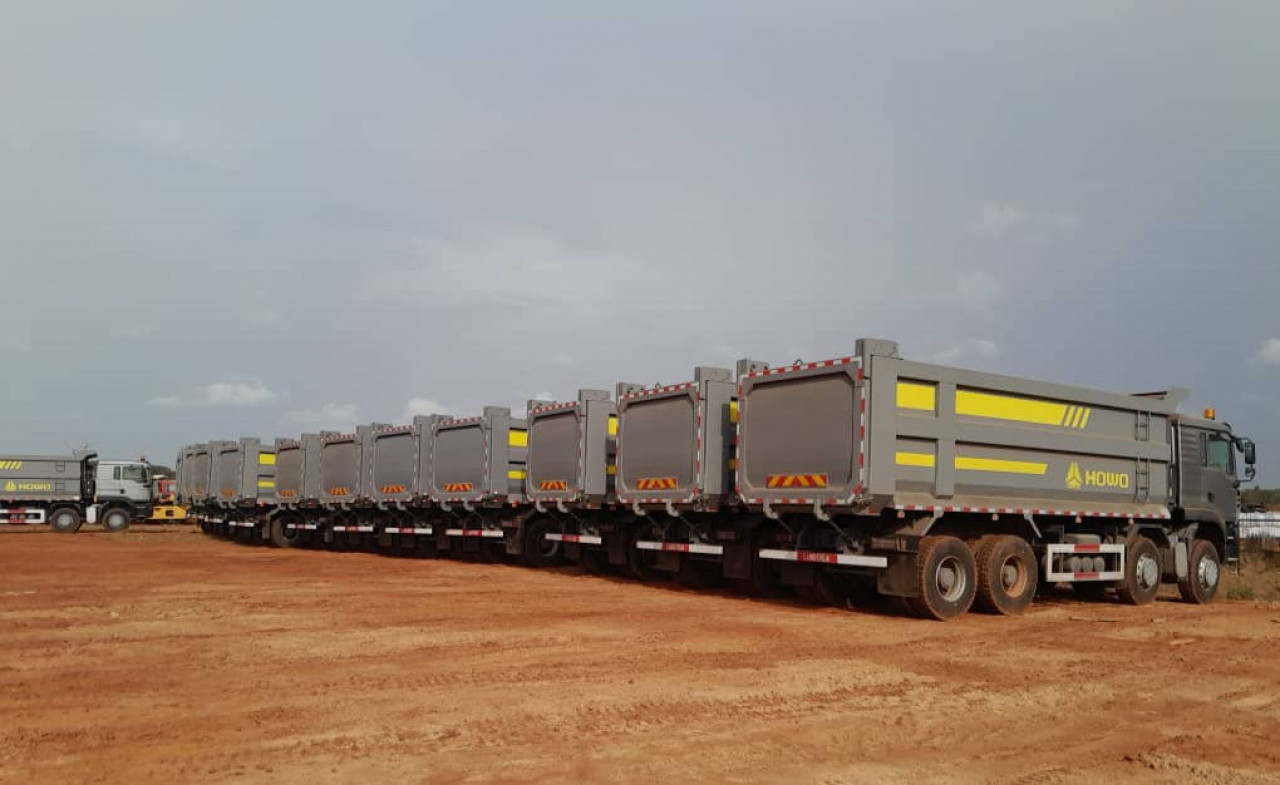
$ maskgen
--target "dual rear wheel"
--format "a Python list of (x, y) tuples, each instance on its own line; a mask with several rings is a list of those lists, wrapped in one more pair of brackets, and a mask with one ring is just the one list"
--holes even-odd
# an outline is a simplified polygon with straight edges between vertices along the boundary
[(949, 620), (962, 615), (974, 606), (983, 611), (1004, 615), (1017, 615), (1025, 611), (1034, 598), (1038, 584), (1037, 560), (1031, 547), (1024, 539), (1013, 535), (986, 535), (971, 545), (955, 537), (944, 535), (924, 537), (919, 544), (915, 585), (917, 594), (906, 602), (917, 616), (939, 620)]

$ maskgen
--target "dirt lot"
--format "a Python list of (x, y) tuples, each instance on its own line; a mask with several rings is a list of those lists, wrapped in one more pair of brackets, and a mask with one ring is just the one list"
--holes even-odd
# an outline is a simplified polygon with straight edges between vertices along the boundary
[(1280, 607), (1258, 602), (1226, 602), (1203, 608), (1166, 601), (1142, 608), (1051, 599), (1020, 620), (973, 615), (949, 624), (687, 591), (553, 570), (244, 547), (175, 528), (121, 535), (0, 532), (0, 782), (23, 783), (444, 783), (1037, 783), (1280, 783)]

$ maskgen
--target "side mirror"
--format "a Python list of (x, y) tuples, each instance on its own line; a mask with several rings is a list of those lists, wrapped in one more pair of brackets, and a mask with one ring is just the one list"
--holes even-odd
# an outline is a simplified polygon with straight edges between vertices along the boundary
[(1245, 465), (1252, 466), (1256, 464), (1256, 445), (1251, 441), (1245, 441), (1243, 447), (1244, 459)]

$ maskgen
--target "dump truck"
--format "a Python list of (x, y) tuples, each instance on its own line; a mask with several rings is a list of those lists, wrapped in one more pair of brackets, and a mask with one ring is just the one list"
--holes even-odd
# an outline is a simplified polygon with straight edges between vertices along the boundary
[(197, 514), (202, 523), (219, 533), (246, 540), (264, 539), (268, 534), (269, 517), (276, 504), (275, 470), (276, 460), (274, 446), (264, 446), (258, 437), (243, 437), (237, 441), (212, 441), (207, 444), (209, 468), (208, 491)]
[(369, 495), (376, 509), (374, 516), (375, 533), (380, 548), (397, 552), (416, 552), (433, 555), (437, 550), (437, 538), (442, 536), (434, 524), (437, 517), (431, 505), (431, 445), (435, 426), (446, 418), (441, 415), (416, 416), (410, 425), (374, 428), (367, 460), (370, 483)]
[(812, 597), (838, 601), (852, 585), (900, 598), (919, 616), (952, 619), (975, 605), (989, 612), (1015, 615), (1030, 605), (1040, 584), (1071, 584), (1088, 597), (1113, 588), (1125, 603), (1152, 602), (1162, 582), (1176, 583), (1188, 602), (1208, 602), (1217, 591), (1222, 559), (1235, 559), (1238, 488), (1236, 453), (1243, 455), (1245, 479), (1253, 477), (1255, 446), (1216, 421), (1177, 413), (1184, 391), (1127, 395), (907, 361), (890, 340), (861, 339), (850, 357), (747, 372), (737, 381), (735, 510), (704, 527), (668, 527), (658, 547), (683, 559), (714, 558), (727, 578), (751, 582), (775, 573), (779, 583), (798, 587)]
[(561, 554), (556, 548), (563, 547), (563, 555), (590, 568), (600, 568), (598, 549), (604, 546), (603, 532), (617, 522), (614, 484), (617, 425), (617, 407), (607, 390), (578, 390), (577, 400), (568, 402), (529, 401), (527, 406), (528, 436), (526, 495), (536, 516), (534, 523), (538, 536), (530, 544), (542, 563), (553, 563)]
[(530, 564), (538, 565), (556, 558), (559, 546), (545, 541), (543, 528), (526, 528), (533, 512), (524, 508), (528, 430), (526, 420), (512, 417), (509, 407), (485, 407), (481, 416), (438, 420), (432, 429), (430, 449), (431, 462), (429, 494), (440, 511), (437, 544), (440, 552), (486, 555), (492, 557), (525, 557)]
[(149, 464), (141, 461), (99, 461), (96, 452), (78, 451), (70, 455), (0, 455), (0, 523), (30, 525), (49, 524), (54, 531), (65, 533), (78, 531), (84, 522), (100, 522), (107, 531), (117, 532), (127, 530), (133, 520), (147, 518), (151, 513), (153, 499)]
[(392, 427), (386, 424), (375, 423), (357, 427), (354, 433), (324, 435), (321, 440), (319, 501), (321, 510), (318, 525), (324, 541), (341, 549), (365, 547), (376, 543), (376, 506), (372, 497), (372, 480), (366, 462), (371, 456), (375, 432)]
[(262, 534), (275, 545), (287, 548), (298, 547), (312, 542), (319, 527), (320, 450), (322, 434), (302, 434), (299, 439), (277, 438), (274, 443), (275, 463), (276, 503)]

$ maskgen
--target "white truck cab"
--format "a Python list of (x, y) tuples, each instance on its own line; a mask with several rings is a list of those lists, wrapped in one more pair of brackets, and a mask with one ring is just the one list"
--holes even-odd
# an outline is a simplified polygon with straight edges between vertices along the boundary
[(154, 500), (152, 485), (152, 472), (150, 464), (144, 461), (98, 460), (96, 476), (96, 501), (98, 508), (97, 518), (107, 530), (116, 531), (127, 529), (132, 520), (146, 519), (151, 516)]

